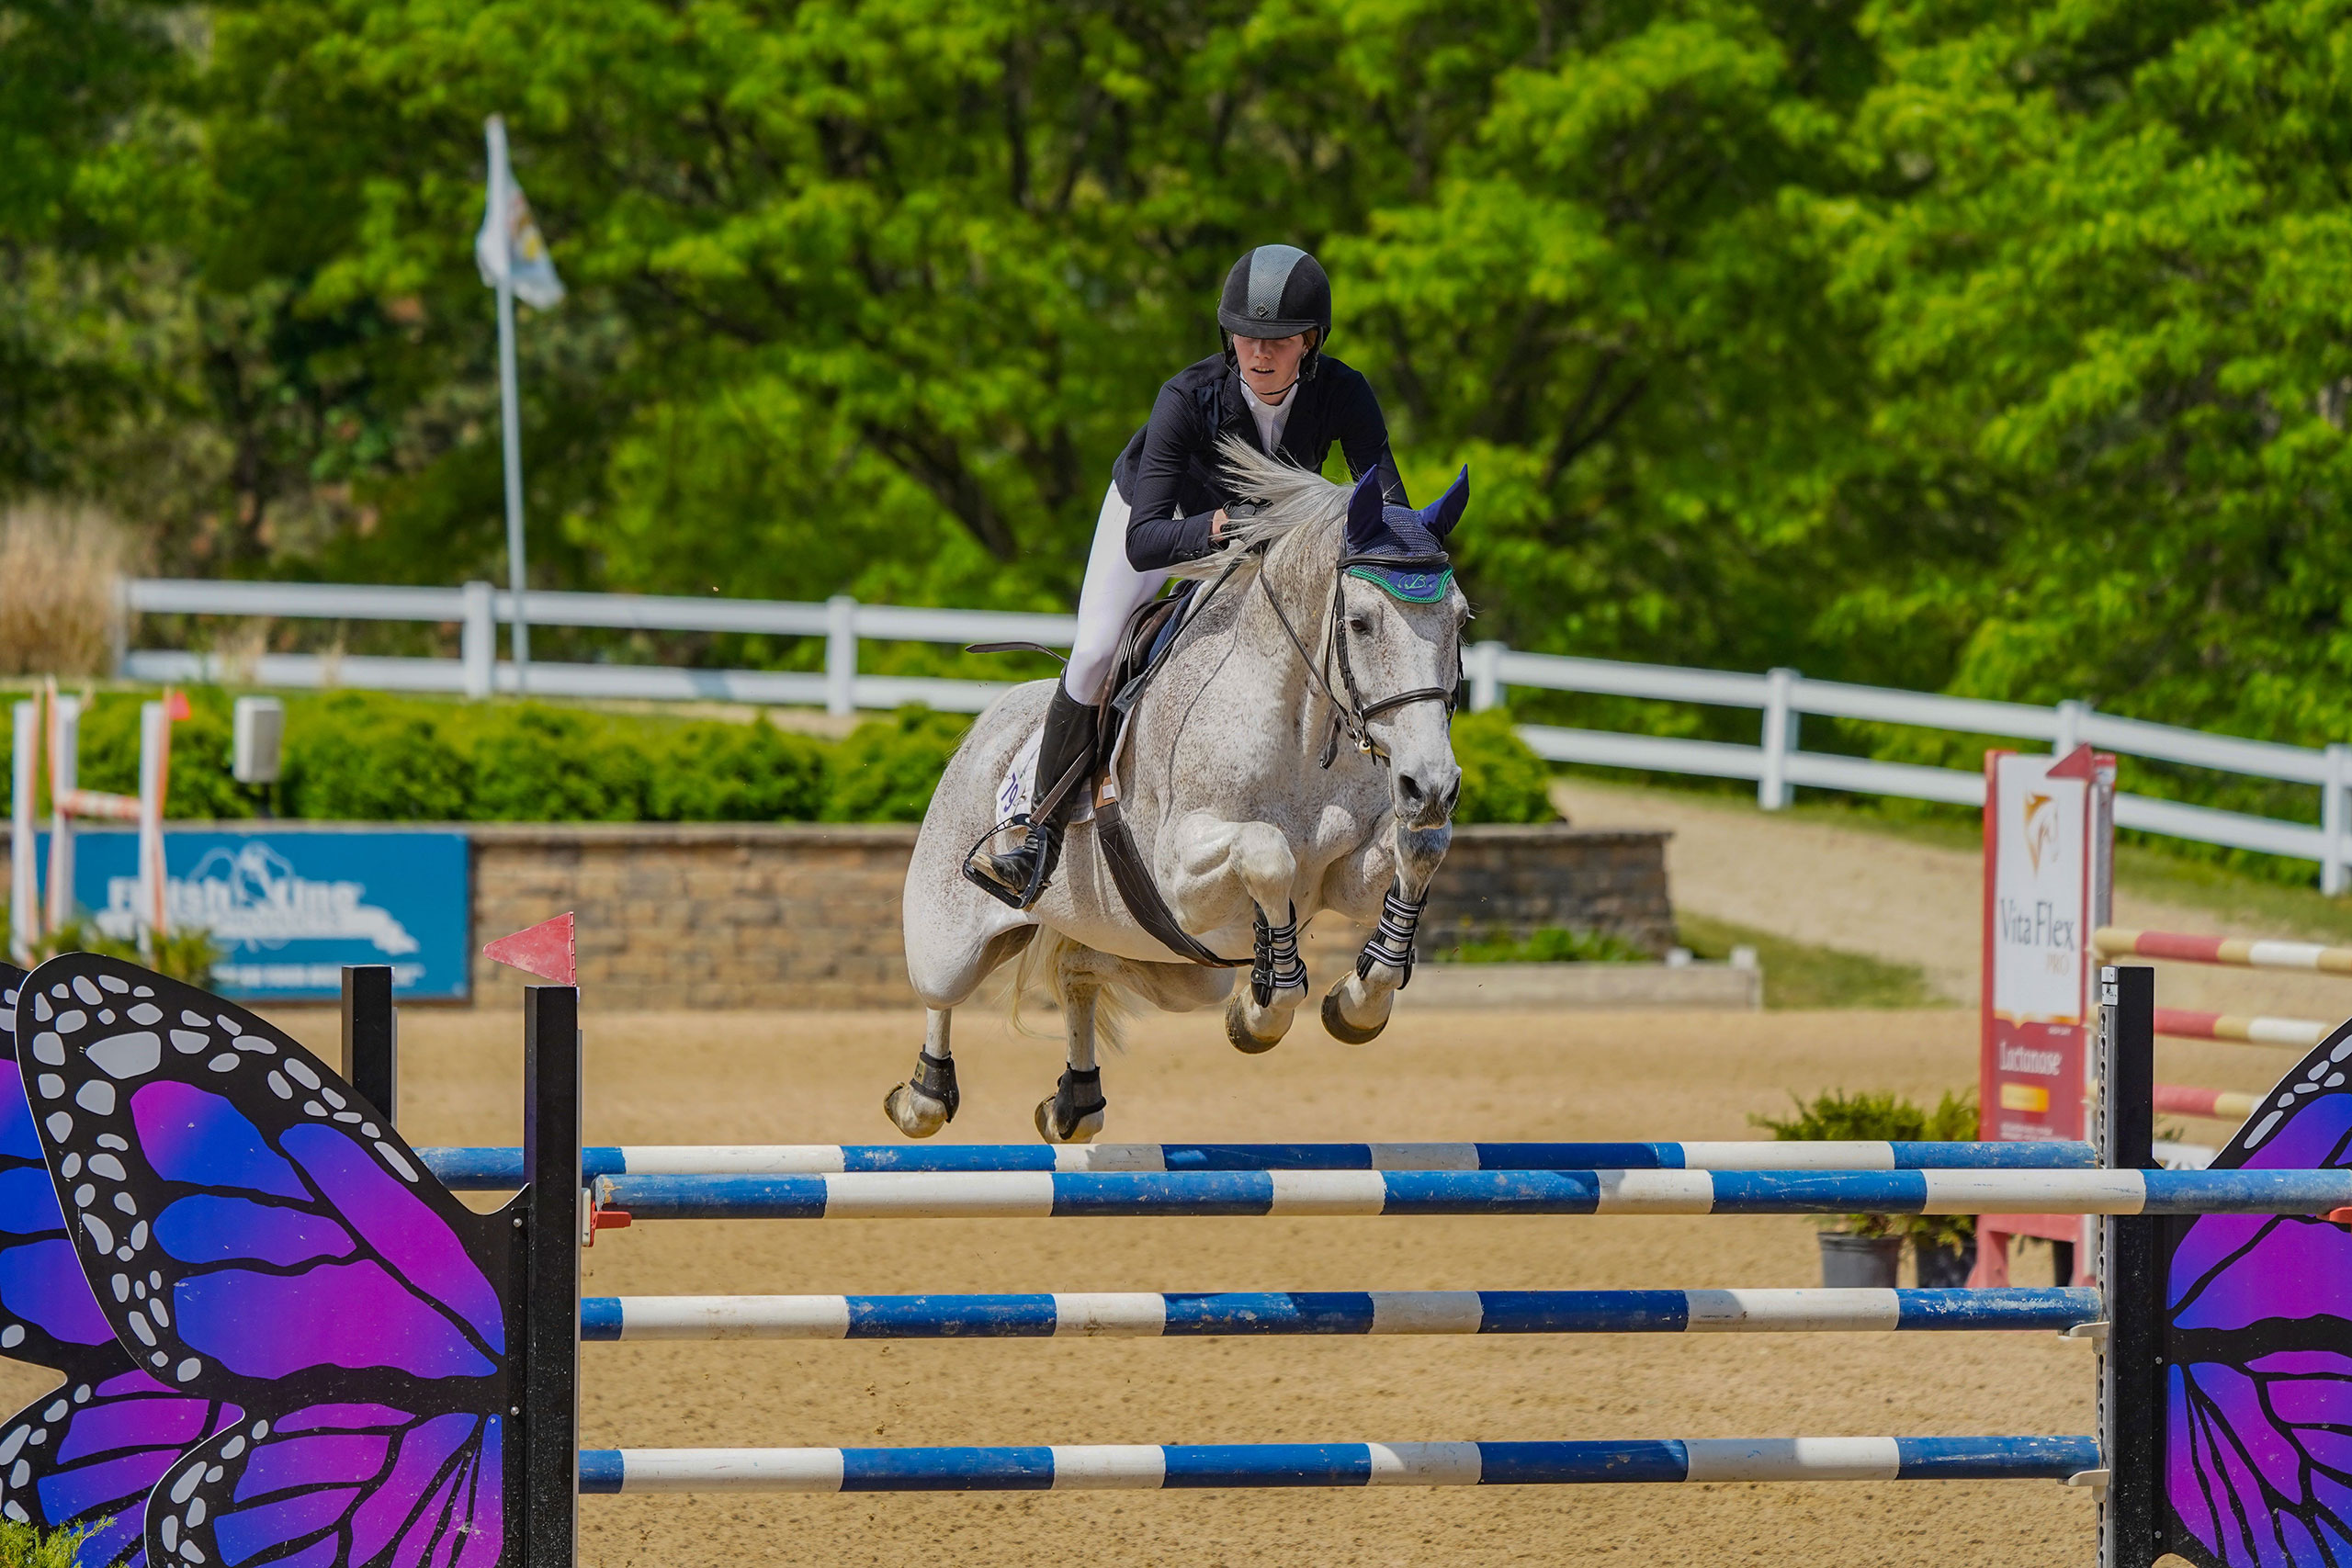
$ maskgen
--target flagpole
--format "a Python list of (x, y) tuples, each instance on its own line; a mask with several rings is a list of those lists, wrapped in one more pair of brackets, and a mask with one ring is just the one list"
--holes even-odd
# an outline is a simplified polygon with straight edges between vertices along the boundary
[(529, 647), (525, 595), (526, 580), (518, 388), (514, 308), (511, 212), (513, 186), (502, 118), (492, 115), (486, 123), (499, 243), (506, 253), (496, 281), (496, 298), (503, 436), (505, 515), (513, 605), (512, 653), (518, 695), (527, 690)]

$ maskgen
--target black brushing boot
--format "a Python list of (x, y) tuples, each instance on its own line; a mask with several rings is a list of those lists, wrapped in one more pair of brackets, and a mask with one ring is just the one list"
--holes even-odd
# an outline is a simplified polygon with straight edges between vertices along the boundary
[[(967, 861), (966, 877), (1012, 908), (1026, 909), (1042, 895), (1057, 863), (1063, 826), (1090, 784), (1086, 777), (1077, 779), (1042, 819), (1030, 820), (1023, 844), (1008, 852), (990, 852), (984, 842)], [(1096, 745), (1097, 710), (1072, 698), (1057, 682), (1045, 722), (1032, 790), (1033, 800), (1042, 796), (1069, 771), (1091, 759)]]

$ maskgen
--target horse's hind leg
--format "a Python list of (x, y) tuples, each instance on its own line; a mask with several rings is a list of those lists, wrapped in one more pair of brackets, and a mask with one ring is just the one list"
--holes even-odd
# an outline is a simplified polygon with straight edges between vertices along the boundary
[(1066, 1031), (1066, 1066), (1054, 1094), (1038, 1104), (1034, 1120), (1040, 1136), (1049, 1144), (1089, 1143), (1104, 1126), (1106, 1103), (1101, 1091), (1101, 1077), (1096, 1056), (1096, 1015), (1102, 989), (1101, 981), (1089, 975), (1064, 971), (1062, 1010)]
[(928, 1009), (925, 1039), (913, 1077), (888, 1091), (885, 1101), (886, 1113), (901, 1133), (915, 1138), (930, 1137), (953, 1120), (961, 1101), (950, 1041), (951, 1009)]

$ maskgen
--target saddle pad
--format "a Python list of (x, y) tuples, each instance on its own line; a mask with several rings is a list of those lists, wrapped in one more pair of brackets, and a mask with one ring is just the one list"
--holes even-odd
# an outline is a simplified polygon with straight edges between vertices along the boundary
[[(1044, 728), (1042, 720), (1032, 730), (1007, 767), (996, 795), (996, 814), (1000, 822), (1028, 811), (1035, 796), (1035, 773)], [(1072, 789), (1078, 802), (1065, 818), (1066, 824), (1092, 819), (1092, 790), (1082, 784)]]

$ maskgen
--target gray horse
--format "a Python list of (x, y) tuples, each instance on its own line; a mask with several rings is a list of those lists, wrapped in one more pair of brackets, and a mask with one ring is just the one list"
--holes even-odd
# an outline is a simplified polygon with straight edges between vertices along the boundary
[(1379, 929), (1321, 1006), (1326, 1030), (1349, 1043), (1376, 1037), (1411, 969), (1414, 922), (1448, 845), (1460, 778), (1449, 738), (1467, 604), (1444, 560), (1443, 543), (1467, 501), (1467, 470), (1441, 502), (1420, 512), (1384, 506), (1377, 483), (1339, 486), (1228, 440), (1223, 451), (1242, 492), (1262, 503), (1221, 552), (1178, 570), (1217, 585), (1183, 629), (1141, 703), (1097, 807), (1114, 799), (1175, 921), (1210, 951), (1251, 964), (1251, 984), (1236, 987), (1232, 970), (1189, 962), (1138, 924), (1119, 893), (1090, 814), (1071, 823), (1054, 883), (1031, 910), (1013, 910), (966, 882), (960, 867), (998, 819), (999, 787), (1046, 710), (1051, 682), (1021, 685), (984, 712), (946, 768), (927, 811), (905, 883), (902, 916), (910, 981), (930, 1011), (915, 1077), (890, 1090), (884, 1108), (902, 1134), (929, 1137), (953, 1118), (958, 1099), (950, 1044), (950, 1015), (1001, 965), (1021, 954), (1023, 977), (1043, 974), (1062, 1006), (1069, 1066), (1035, 1117), (1047, 1143), (1087, 1142), (1103, 1127), (1095, 1026), (1105, 987), (1171, 1011), (1227, 1000), (1227, 1038), (1245, 1053), (1267, 1050), (1283, 1039), (1307, 988), (1296, 949), (1297, 925), (1326, 908)]

